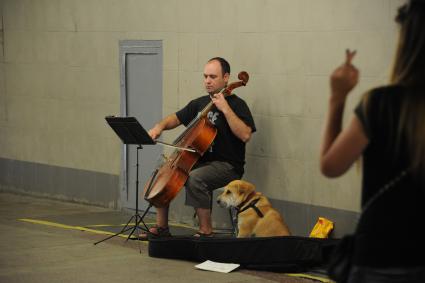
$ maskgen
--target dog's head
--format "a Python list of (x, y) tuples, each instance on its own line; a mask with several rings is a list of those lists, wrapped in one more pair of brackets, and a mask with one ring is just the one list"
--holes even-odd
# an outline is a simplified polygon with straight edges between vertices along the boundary
[(234, 180), (224, 187), (224, 192), (217, 197), (217, 203), (222, 207), (227, 207), (227, 208), (239, 206), (255, 189), (254, 185), (248, 182), (240, 180)]

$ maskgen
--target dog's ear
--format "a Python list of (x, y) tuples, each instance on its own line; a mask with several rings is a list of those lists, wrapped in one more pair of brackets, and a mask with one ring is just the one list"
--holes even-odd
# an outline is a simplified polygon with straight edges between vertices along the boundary
[(247, 195), (254, 191), (255, 189), (254, 185), (248, 182), (242, 181), (237, 184), (238, 186), (238, 191), (240, 194), (244, 194)]

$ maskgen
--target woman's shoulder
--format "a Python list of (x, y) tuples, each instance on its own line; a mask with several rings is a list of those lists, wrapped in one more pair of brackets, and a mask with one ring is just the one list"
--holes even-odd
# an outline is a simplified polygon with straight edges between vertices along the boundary
[(372, 89), (369, 91), (369, 95), (376, 96), (380, 96), (389, 94), (398, 95), (403, 93), (404, 91), (404, 87), (400, 85), (383, 85), (385, 86), (380, 86)]
[(378, 104), (384, 103), (384, 101), (391, 103), (391, 101), (399, 101), (401, 97), (404, 93), (406, 88), (400, 85), (386, 85), (384, 86), (380, 86), (372, 89), (365, 93), (362, 99), (362, 103), (367, 102), (367, 105), (371, 103), (376, 105), (376, 103), (380, 103)]

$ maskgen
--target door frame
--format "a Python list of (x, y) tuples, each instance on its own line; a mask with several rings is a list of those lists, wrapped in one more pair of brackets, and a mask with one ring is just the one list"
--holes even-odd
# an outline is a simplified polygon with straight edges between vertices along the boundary
[[(162, 54), (162, 40), (119, 40), (119, 53), (120, 75), (120, 115), (123, 117), (127, 117), (127, 111), (128, 113), (127, 104), (128, 99), (127, 88), (127, 71), (126, 59), (127, 55), (136, 54), (142, 54), (151, 55)], [(121, 157), (121, 167), (120, 182), (121, 190), (120, 194), (121, 200), (121, 208), (123, 205), (122, 193), (125, 192), (126, 194), (126, 202), (129, 198), (129, 194), (128, 177), (129, 179), (127, 164), (127, 148), (125, 144), (122, 144)]]

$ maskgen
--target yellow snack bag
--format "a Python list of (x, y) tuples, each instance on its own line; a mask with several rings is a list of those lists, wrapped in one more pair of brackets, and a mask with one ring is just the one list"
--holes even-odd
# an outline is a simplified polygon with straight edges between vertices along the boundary
[(333, 230), (334, 226), (334, 223), (331, 221), (323, 217), (319, 217), (318, 221), (317, 222), (313, 228), (310, 234), (310, 237), (317, 238), (328, 238), (329, 233)]

